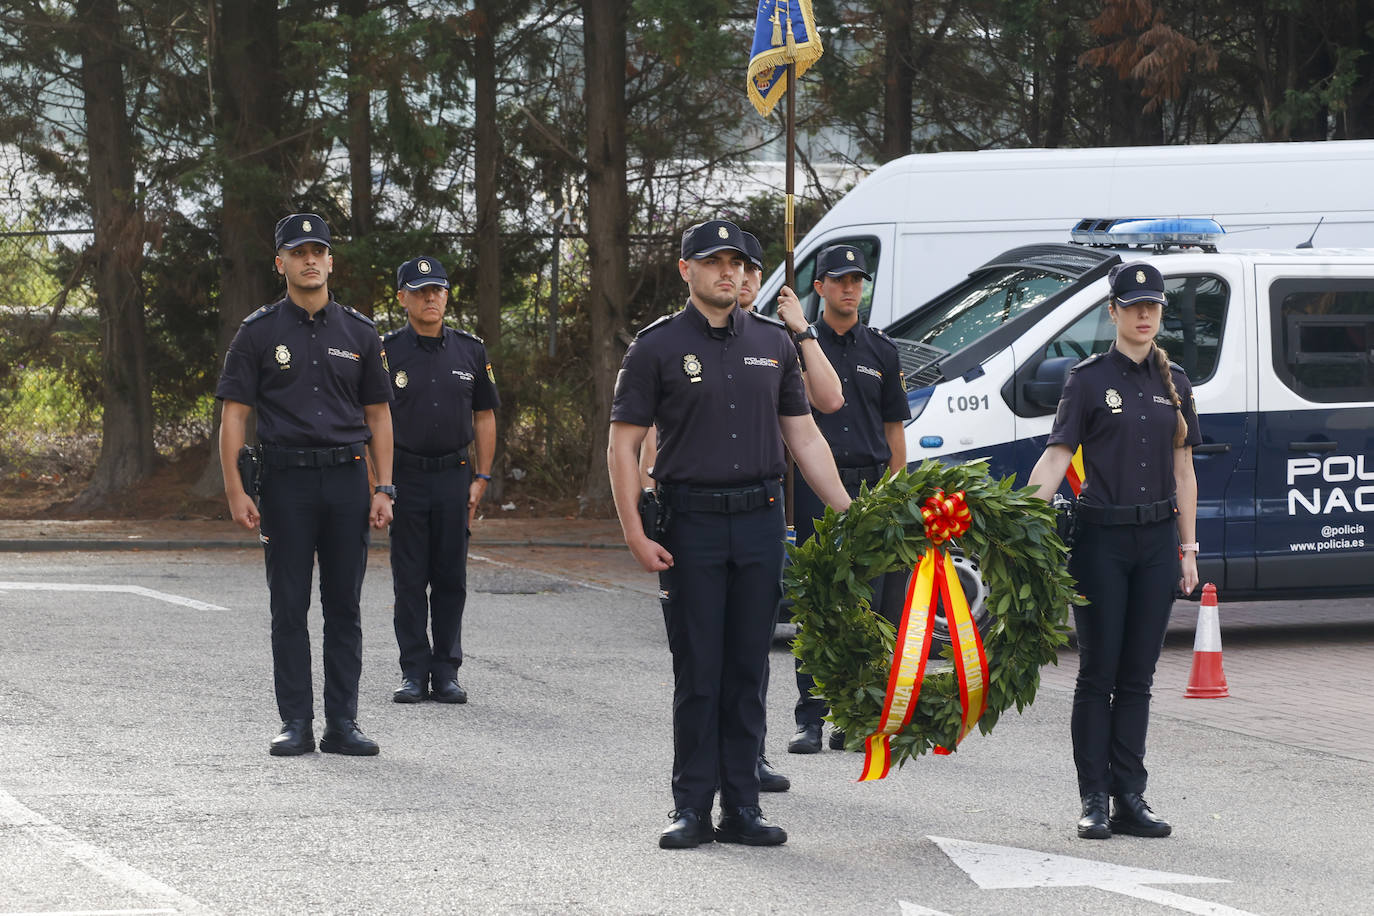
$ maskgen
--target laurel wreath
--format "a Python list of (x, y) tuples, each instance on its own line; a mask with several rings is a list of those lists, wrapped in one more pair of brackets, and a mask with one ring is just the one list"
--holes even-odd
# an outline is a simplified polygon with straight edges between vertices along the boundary
[[(1057, 661), (1057, 650), (1066, 644), (1069, 604), (1081, 602), (1066, 568), (1067, 550), (1056, 532), (1053, 509), (1029, 489), (1014, 489), (1013, 478), (991, 479), (985, 461), (948, 465), (928, 460), (915, 469), (905, 469), (862, 491), (842, 515), (828, 508), (808, 543), (793, 548), (784, 583), (799, 629), (792, 648), (829, 703), (833, 724), (844, 730), (850, 748), (858, 748), (880, 723), (895, 642), (895, 627), (870, 609), (872, 579), (894, 570), (911, 570), (931, 545), (920, 513), (924, 501), (938, 490), (963, 492), (972, 517), (970, 530), (944, 549), (956, 548), (977, 561), (987, 587), (985, 609), (989, 618), (983, 637), (988, 666), (987, 708), (978, 726), (987, 735), (1003, 711), (1015, 705), (1019, 713), (1036, 698), (1042, 665)], [(892, 761), (900, 764), (937, 746), (955, 749), (962, 715), (958, 688), (951, 665), (931, 661), (911, 720), (891, 741)]]

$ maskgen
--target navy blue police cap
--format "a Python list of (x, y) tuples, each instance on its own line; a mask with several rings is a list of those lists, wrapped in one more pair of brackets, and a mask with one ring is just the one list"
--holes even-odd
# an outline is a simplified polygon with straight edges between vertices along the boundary
[(397, 270), (397, 288), (414, 290), (433, 285), (448, 289), (450, 285), (445, 269), (435, 258), (422, 256), (404, 262)]
[(1118, 265), (1112, 269), (1109, 275), (1112, 296), (1119, 304), (1126, 305), (1147, 301), (1165, 304), (1164, 285), (1163, 279), (1157, 268), (1146, 262), (1137, 261)]
[(330, 231), (324, 219), (316, 213), (296, 213), (283, 218), (276, 225), (274, 237), (276, 251), (284, 248), (291, 249), (309, 242), (315, 242), (330, 248), (331, 244)]
[(747, 257), (743, 231), (732, 222), (724, 220), (710, 220), (689, 227), (683, 233), (681, 241), (681, 259), (686, 260), (699, 259), (723, 250), (734, 250)]
[(835, 245), (823, 250), (817, 257), (816, 278), (828, 277), (833, 278), (855, 273), (860, 274), (871, 281), (872, 277), (868, 271), (863, 253), (860, 249), (849, 245)]
[(763, 255), (763, 249), (759, 240), (751, 233), (747, 231), (742, 231), (742, 236), (745, 247), (744, 253), (748, 262), (760, 271), (764, 270)]

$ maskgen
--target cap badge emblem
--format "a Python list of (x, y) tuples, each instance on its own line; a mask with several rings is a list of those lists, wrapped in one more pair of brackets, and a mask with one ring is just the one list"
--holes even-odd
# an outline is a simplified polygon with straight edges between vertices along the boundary
[(1135, 276), (1136, 282), (1142, 284), (1146, 282), (1146, 273), (1142, 270), (1137, 270)]
[(847, 260), (851, 262), (855, 261), (855, 255), (853, 251), (846, 251), (846, 256)]
[(428, 261), (422, 260), (417, 263), (417, 268), (421, 274), (429, 274), (431, 269)]
[(1123, 405), (1123, 400), (1119, 392), (1113, 388), (1108, 388), (1105, 393), (1105, 403), (1111, 409), (1113, 413), (1120, 413)]
[(698, 357), (693, 354), (686, 354), (683, 359), (683, 371), (688, 377), (691, 383), (696, 383), (701, 381), (702, 365)]
[(301, 224), (302, 231), (308, 232), (312, 231), (312, 226), (310, 220), (303, 220)]
[(407, 372), (404, 370), (399, 370), (395, 376), (395, 384), (397, 388), (402, 389), (406, 388), (409, 381)]
[(283, 368), (288, 367), (291, 359), (291, 355), (289, 349), (284, 345), (276, 345), (274, 353), (274, 357), (277, 363)]
[(718, 234), (719, 238), (724, 239), (728, 239), (730, 234), (728, 229), (724, 226), (720, 226), (718, 229)]

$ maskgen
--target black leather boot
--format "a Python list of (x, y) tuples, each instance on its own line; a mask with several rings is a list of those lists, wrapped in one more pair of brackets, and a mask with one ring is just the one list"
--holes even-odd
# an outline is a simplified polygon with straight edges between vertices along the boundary
[(333, 753), (354, 756), (370, 756), (379, 754), (379, 747), (377, 743), (363, 734), (354, 720), (340, 720), (327, 720), (326, 727), (320, 742), (320, 751), (327, 753)]
[(725, 843), (738, 843), (754, 846), (769, 846), (780, 845), (786, 842), (788, 834), (781, 828), (768, 823), (757, 806), (723, 808), (721, 819), (715, 830), (715, 841)]
[(790, 779), (772, 766), (764, 755), (760, 755), (757, 764), (760, 791), (769, 792), (784, 792), (790, 790)]
[(1142, 837), (1156, 838), (1169, 836), (1171, 832), (1171, 825), (1154, 813), (1139, 793), (1122, 793), (1114, 797), (1113, 811), (1110, 821), (1110, 828), (1113, 832)]
[(669, 813), (672, 824), (661, 833), (659, 841), (660, 848), (669, 849), (694, 848), (703, 843), (713, 842), (715, 835), (709, 820), (709, 816), (694, 808), (682, 808)]
[(1108, 818), (1109, 796), (1106, 792), (1085, 793), (1082, 797), (1082, 816), (1077, 824), (1077, 833), (1080, 838), (1091, 839), (1106, 839), (1111, 837), (1113, 831)]
[(311, 719), (289, 719), (283, 721), (282, 728), (278, 735), (271, 740), (270, 754), (274, 756), (295, 756), (313, 752), (316, 748)]

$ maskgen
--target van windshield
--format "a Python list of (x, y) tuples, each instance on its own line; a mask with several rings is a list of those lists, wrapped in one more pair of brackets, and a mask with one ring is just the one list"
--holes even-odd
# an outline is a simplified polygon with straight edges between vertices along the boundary
[(977, 275), (888, 329), (889, 336), (926, 345), (950, 353), (957, 351), (1039, 304), (1072, 283), (1073, 277), (1041, 268), (1009, 266), (992, 268)]

